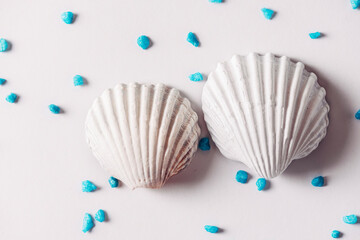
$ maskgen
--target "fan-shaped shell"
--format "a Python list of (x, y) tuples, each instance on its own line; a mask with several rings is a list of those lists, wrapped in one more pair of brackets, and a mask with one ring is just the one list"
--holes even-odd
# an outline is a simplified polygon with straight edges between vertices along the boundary
[(180, 95), (179, 91), (161, 84), (151, 85), (133, 83), (131, 84), (119, 84), (115, 88), (106, 90), (94, 102), (87, 116), (86, 123), (86, 131), (87, 141), (93, 153), (100, 163), (111, 175), (125, 183), (129, 187), (133, 189), (138, 187), (159, 188), (171, 177), (187, 166), (190, 162), (197, 148), (200, 131), (197, 114), (192, 109), (188, 100)]
[(313, 151), (326, 134), (328, 123), (328, 117), (329, 107), (325, 99), (326, 92), (317, 82), (316, 75), (305, 70), (304, 64), (300, 62), (294, 63), (287, 57), (277, 57), (272, 54), (260, 55), (254, 53), (247, 56), (234, 56), (229, 62), (219, 63), (215, 71), (210, 74), (204, 88), (202, 96), (202, 102), (205, 120), (213, 140), (224, 156), (230, 159), (241, 161), (254, 170), (261, 176), (267, 178), (272, 178), (281, 174), (293, 160), (305, 157)]

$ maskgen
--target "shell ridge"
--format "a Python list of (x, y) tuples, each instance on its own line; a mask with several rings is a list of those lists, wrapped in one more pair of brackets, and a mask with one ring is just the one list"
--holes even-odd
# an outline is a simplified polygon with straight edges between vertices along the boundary
[(263, 103), (263, 81), (260, 69), (262, 69), (262, 65), (263, 58), (256, 54), (252, 54), (247, 57), (248, 65), (247, 63), (248, 69), (248, 89), (250, 98), (249, 100), (251, 108), (251, 117), (249, 122), (254, 123), (253, 128), (253, 133), (251, 138), (254, 146), (259, 146), (259, 151), (256, 152), (256, 158), (261, 174), (267, 177), (269, 176), (268, 169), (269, 169), (268, 164), (265, 160), (264, 151), (266, 154), (266, 148), (264, 142), (260, 139), (264, 139), (265, 135), (264, 122), (263, 118), (264, 114)]
[(309, 104), (307, 110), (305, 114), (306, 117), (307, 115), (307, 120), (304, 126), (301, 136), (300, 136), (297, 148), (295, 151), (296, 154), (302, 154), (297, 150), (302, 148), (303, 143), (306, 143), (308, 136), (311, 132), (312, 131), (314, 126), (312, 125), (317, 116), (319, 116), (319, 112), (317, 108), (322, 100), (322, 99), (316, 96), (312, 95), (310, 98)]
[[(323, 120), (324, 117), (327, 113), (327, 111), (323, 110), (324, 111), (320, 111), (313, 120), (311, 126), (307, 132), (305, 140), (302, 142), (299, 149), (301, 150), (305, 147), (304, 144), (304, 143), (308, 141), (311, 142), (312, 140), (313, 139), (317, 137), (316, 131), (315, 130), (319, 128), (321, 129), (324, 128), (326, 132), (327, 122), (324, 123), (326, 124), (321, 124), (319, 123), (324, 121)], [(306, 154), (307, 156), (312, 150)], [(318, 126), (314, 125), (317, 124), (318, 124)], [(300, 150), (299, 153), (302, 153)], [(319, 141), (320, 142), (321, 138)]]
[[(108, 118), (104, 108), (104, 102), (106, 97), (112, 93), (112, 91), (108, 89), (99, 99), (99, 104), (98, 106), (99, 112), (98, 116), (102, 118), (102, 122), (106, 122), (106, 125), (102, 127), (101, 134), (105, 133), (106, 135), (107, 133), (108, 138), (104, 136), (104, 141), (106, 141), (108, 146), (112, 146), (110, 149), (113, 154), (113, 155), (117, 156), (121, 158), (127, 158), (127, 156), (124, 156), (118, 148), (123, 146), (121, 143), (117, 144), (113, 134), (108, 127), (109, 126), (110, 126)], [(115, 162), (113, 158), (111, 158), (113, 163), (119, 168), (117, 169), (122, 169), (123, 162)], [(131, 180), (127, 174), (125, 174), (126, 178), (126, 179), (121, 178), (121, 181), (127, 182), (129, 185), (131, 182)], [(118, 129), (120, 134), (121, 135), (120, 129)], [(112, 104), (110, 108), (113, 108)], [(112, 144), (113, 141), (116, 144)], [(105, 167), (108, 168), (108, 166)]]
[(300, 131), (301, 130), (303, 125), (306, 120), (305, 118), (306, 106), (308, 106), (310, 98), (311, 90), (316, 80), (313, 76), (317, 77), (315, 75), (311, 75), (308, 79), (304, 81), (305, 86), (302, 88), (303, 90), (300, 95), (299, 100), (300, 98), (298, 109), (299, 109), (294, 126), (292, 142), (289, 146), (289, 159), (292, 161), (293, 158), (296, 153), (295, 152), (296, 143), (297, 143), (301, 134)]
[(125, 116), (127, 116), (128, 130), (130, 134), (130, 140), (132, 145), (131, 149), (130, 147), (131, 155), (129, 159), (134, 159), (134, 163), (137, 175), (135, 176), (137, 177), (136, 182), (144, 182), (145, 177), (144, 173), (143, 168), (140, 145), (141, 145), (140, 140), (140, 135), (138, 122), (140, 111), (137, 99), (140, 97), (139, 92), (140, 85), (136, 83), (130, 83), (127, 88), (127, 93), (124, 100), (127, 104), (125, 104), (126, 110)]
[(286, 104), (286, 95), (288, 82), (287, 80), (289, 75), (290, 67), (290, 62), (288, 58), (285, 57), (280, 59), (280, 63), (279, 68), (277, 79), (277, 95), (276, 104), (278, 109), (275, 117), (276, 125), (276, 145), (275, 143), (276, 149), (276, 169), (280, 169), (281, 172), (281, 164), (280, 160), (282, 157), (281, 152), (282, 154), (283, 135), (283, 131), (284, 119)]
[[(231, 80), (228, 73), (227, 72), (225, 63), (221, 64), (221, 66), (220, 64), (214, 73), (214, 77), (213, 78), (216, 85), (212, 88), (213, 92), (214, 90), (220, 93), (218, 95), (222, 95), (221, 93), (227, 91), (224, 89), (230, 89), (231, 91)], [(233, 107), (231, 103), (232, 102), (229, 98), (230, 96), (226, 94), (223, 94), (223, 102), (219, 105), (221, 110), (222, 111), (226, 111), (231, 112), (233, 116), (236, 115), (235, 111), (229, 107)], [(246, 144), (250, 149), (249, 156), (252, 156), (251, 159), (255, 159), (255, 153), (253, 149), (252, 143), (250, 138), (250, 134), (248, 133), (247, 128), (245, 128), (247, 132), (245, 133), (247, 134), (238, 134), (238, 135), (247, 137), (248, 141), (244, 141)], [(237, 70), (240, 75), (240, 79), (247, 79), (241, 77), (244, 72), (242, 72), (242, 63), (243, 62), (239, 61), (240, 64)], [(241, 131), (237, 125), (236, 124), (232, 124), (232, 122), (227, 122), (228, 125), (232, 127), (236, 127), (238, 132), (241, 133)], [(221, 72), (221, 76), (225, 75), (225, 78), (228, 78), (228, 82), (221, 83), (221, 79), (220, 74)], [(234, 135), (236, 141), (239, 147), (240, 146), (242, 145), (238, 142), (240, 140)], [(254, 170), (258, 171), (257, 166), (253, 165), (253, 161), (250, 161), (253, 166)], [(246, 116), (244, 113), (245, 117), (244, 120), (244, 124), (247, 125)], [(212, 99), (216, 99), (216, 94), (214, 94), (214, 98)], [(244, 83), (244, 87), (246, 85), (245, 81)], [(224, 112), (225, 116), (228, 115)], [(246, 93), (248, 92), (243, 92)]]
[(284, 166), (288, 165), (291, 160), (288, 155), (289, 145), (292, 138), (292, 134), (293, 126), (295, 118), (297, 112), (296, 105), (299, 98), (299, 91), (301, 82), (301, 78), (303, 74), (304, 66), (302, 63), (297, 63), (295, 67), (294, 72), (291, 79), (292, 79), (289, 88), (289, 96), (293, 96), (292, 98), (288, 97), (288, 103), (287, 107), (286, 112), (284, 135), (285, 137), (283, 145), (283, 159), (286, 161), (283, 161), (283, 165), (280, 169), (285, 169), (286, 167)]
[[(115, 131), (110, 131), (112, 134), (112, 141), (118, 142), (118, 146), (123, 150), (125, 154), (122, 158), (120, 157), (121, 161), (126, 167), (126, 173), (131, 171), (132, 176), (127, 174), (128, 185), (134, 187), (139, 180), (134, 178), (135, 173), (132, 167), (133, 165), (132, 161), (128, 159), (135, 156), (131, 154), (132, 152), (132, 148), (129, 144), (129, 142), (125, 140), (125, 136), (131, 136), (129, 129), (128, 119), (126, 118), (127, 108), (127, 97), (128, 87), (123, 85), (117, 85), (120, 87), (116, 87), (113, 91), (109, 91), (109, 102), (115, 104), (112, 104), (112, 109), (113, 115), (119, 118), (120, 116), (120, 120), (113, 125), (116, 126), (117, 130), (113, 129)], [(116, 137), (113, 135), (115, 132), (119, 132), (120, 136)], [(122, 93), (120, 98), (118, 94), (114, 94), (114, 91), (118, 93)], [(108, 124), (108, 127), (111, 128), (112, 124)], [(121, 89), (125, 89), (125, 91), (120, 91)], [(121, 110), (124, 114), (120, 114)]]
[[(179, 124), (181, 129), (178, 133), (175, 140), (175, 144), (174, 144), (176, 147), (172, 156), (168, 156), (172, 159), (181, 159), (182, 156), (184, 152), (188, 149), (196, 147), (197, 149), (197, 146), (189, 145), (186, 141), (186, 137), (188, 137), (192, 131), (191, 130), (192, 130), (194, 126), (199, 127), (195, 124), (197, 120), (192, 118), (187, 118), (185, 122), (183, 121), (177, 123)], [(167, 167), (168, 171), (168, 177), (169, 175), (172, 171), (173, 173), (174, 168), (176, 165), (177, 161), (171, 161), (171, 162)], [(182, 105), (181, 113), (185, 107), (186, 106)], [(191, 128), (189, 131), (188, 128)], [(182, 115), (185, 117), (183, 113)], [(185, 130), (184, 128), (185, 125)]]
[[(230, 124), (237, 130), (239, 138), (236, 138), (236, 140), (242, 153), (246, 155), (249, 159), (254, 159), (249, 152), (246, 147), (244, 149), (241, 145), (246, 145), (246, 142), (243, 136), (247, 136), (249, 140), (249, 134), (243, 133), (241, 129), (238, 125), (245, 125), (246, 121), (244, 115), (244, 113), (241, 107), (242, 104), (241, 101), (236, 101), (236, 95), (244, 95), (238, 92), (240, 88), (237, 84), (244, 84), (241, 78), (241, 60), (236, 56), (234, 56), (231, 62), (233, 64), (224, 64), (224, 71), (228, 72), (227, 77), (229, 78), (228, 91), (230, 92), (228, 101), (231, 108), (232, 113), (241, 124)], [(255, 156), (254, 154), (253, 152), (253, 156)], [(254, 167), (255, 170), (255, 166)]]
[[(169, 161), (169, 160), (165, 154), (166, 151), (168, 146), (168, 138), (174, 112), (174, 107), (176, 104), (177, 99), (178, 95), (176, 91), (174, 89), (170, 89), (169, 93), (167, 95), (167, 99), (163, 101), (162, 107), (163, 111), (162, 117), (160, 122), (160, 126), (157, 147), (157, 162), (158, 168), (157, 166), (158, 171), (157, 173), (158, 177), (156, 178), (160, 179), (163, 179), (163, 163)], [(169, 117), (168, 113), (171, 113), (170, 117)]]
[[(241, 57), (237, 58), (238, 64), (236, 69), (239, 77), (239, 81), (242, 85), (244, 90), (243, 90), (241, 95), (243, 98), (243, 103), (239, 102), (241, 105), (241, 107), (248, 111), (245, 112), (243, 109), (243, 115), (240, 115), (240, 119), (243, 121), (244, 125), (249, 127), (249, 123), (252, 123), (251, 119), (253, 120), (252, 110), (251, 97), (251, 91), (249, 91), (249, 87), (250, 88), (247, 76), (249, 75), (248, 69), (246, 63), (249, 57), (254, 56), (254, 54), (250, 54), (246, 57)], [(258, 156), (255, 151), (253, 140), (253, 135), (249, 129), (245, 127), (245, 132), (242, 132), (240, 128), (238, 132), (242, 140), (242, 136), (246, 137), (246, 142), (244, 138), (244, 142), (246, 145), (245, 149), (251, 148), (249, 154), (251, 160), (249, 162), (254, 170), (259, 173), (261, 172), (260, 166), (256, 160)], [(256, 130), (254, 124), (249, 128)], [(229, 73), (226, 77), (231, 80), (231, 76), (230, 78)], [(225, 94), (224, 98), (227, 98), (227, 95)], [(237, 124), (232, 124), (237, 127)], [(234, 111), (234, 115), (237, 111)], [(249, 121), (249, 117), (251, 117), (250, 119)], [(239, 144), (238, 142), (239, 146), (242, 146)], [(234, 79), (233, 80), (234, 83)]]

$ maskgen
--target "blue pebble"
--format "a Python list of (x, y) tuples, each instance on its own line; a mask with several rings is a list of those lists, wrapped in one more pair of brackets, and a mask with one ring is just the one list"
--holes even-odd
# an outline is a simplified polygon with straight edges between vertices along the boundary
[(321, 33), (319, 32), (315, 32), (313, 33), (309, 33), (310, 38), (312, 39), (316, 39), (321, 37)]
[(333, 230), (331, 236), (334, 238), (340, 238), (341, 233), (337, 230)]
[(311, 182), (311, 184), (315, 187), (320, 187), (324, 186), (325, 181), (323, 176), (317, 176), (319, 177), (315, 177)]
[(99, 222), (104, 222), (105, 220), (105, 214), (104, 210), (100, 209), (100, 211), (99, 209), (95, 215), (95, 220)]
[(0, 85), (4, 85), (6, 82), (6, 80), (1, 78), (0, 79)]
[(219, 228), (215, 226), (207, 225), (205, 225), (204, 228), (207, 232), (212, 233), (217, 233), (219, 230)]
[(55, 114), (59, 114), (61, 111), (60, 107), (56, 106), (58, 105), (51, 104), (48, 106), (50, 111)]
[(256, 182), (256, 184), (258, 191), (261, 191), (265, 189), (267, 183), (265, 178), (259, 178)]
[(75, 75), (73, 78), (74, 86), (79, 86), (84, 85), (84, 81), (83, 77), (79, 75)]
[(92, 192), (96, 190), (97, 188), (91, 181), (87, 180), (86, 180), (82, 182), (82, 192)]
[(190, 32), (189, 32), (187, 36), (187, 41), (193, 45), (193, 46), (198, 47), (200, 44), (198, 39), (194, 33)]
[(190, 75), (189, 74), (189, 79), (192, 81), (198, 82), (196, 81), (202, 81), (203, 79), (203, 77), (201, 73), (198, 72)]
[(110, 177), (108, 180), (109, 183), (112, 188), (115, 188), (119, 186), (119, 180), (113, 177)]
[(74, 14), (71, 12), (65, 12), (61, 14), (61, 17), (63, 21), (67, 24), (72, 24), (74, 20)]
[(266, 8), (262, 8), (261, 11), (262, 11), (265, 18), (269, 20), (271, 20), (273, 17), (275, 13), (273, 10)]
[(144, 35), (140, 36), (137, 40), (137, 43), (141, 48), (145, 50), (149, 48), (150, 44), (150, 40), (149, 37), (148, 37)]
[(355, 114), (355, 118), (359, 120), (360, 120), (360, 110), (358, 110)]
[(199, 142), (199, 146), (200, 150), (205, 151), (211, 150), (210, 149), (210, 143), (209, 138), (201, 138)]
[(6, 97), (6, 101), (8, 101), (10, 103), (15, 103), (17, 100), (18, 96), (16, 94), (12, 93), (11, 93)]
[(8, 50), (9, 45), (7, 41), (8, 40), (6, 40), (2, 38), (0, 38), (0, 52), (4, 52)]
[(243, 184), (247, 183), (248, 179), (248, 173), (246, 171), (240, 170), (239, 170), (236, 175), (236, 181), (241, 183)]
[(209, 2), (214, 3), (222, 3), (224, 1), (222, 0), (209, 0)]
[(360, 0), (350, 0), (352, 8), (355, 9), (357, 9), (360, 5)]
[(89, 213), (85, 213), (85, 215), (83, 219), (83, 222), (82, 231), (85, 233), (89, 231), (94, 227), (94, 223), (92, 218), (90, 214)]
[(358, 220), (356, 215), (347, 215), (349, 216), (344, 216), (343, 218), (343, 222), (347, 224), (356, 224)]

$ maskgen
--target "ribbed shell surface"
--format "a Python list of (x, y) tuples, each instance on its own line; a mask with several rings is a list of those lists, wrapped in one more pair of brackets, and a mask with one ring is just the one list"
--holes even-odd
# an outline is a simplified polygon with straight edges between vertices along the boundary
[(192, 110), (189, 100), (181, 96), (178, 90), (166, 86), (162, 84), (150, 85), (133, 83), (131, 84), (119, 84), (115, 88), (106, 90), (94, 102), (88, 113), (85, 126), (87, 141), (93, 153), (103, 167), (113, 176), (123, 182), (132, 189), (140, 187), (151, 188), (160, 188), (172, 176), (176, 174), (188, 165), (197, 149), (200, 132), (197, 114)]
[(300, 62), (294, 63), (287, 57), (277, 57), (272, 54), (260, 55), (253, 53), (246, 56), (235, 55), (229, 62), (219, 63), (215, 71), (210, 74), (204, 88), (202, 96), (202, 106), (206, 123), (212, 137), (217, 146), (225, 157), (243, 162), (261, 176), (267, 178), (272, 178), (281, 174), (293, 160), (305, 157), (313, 151), (325, 136), (327, 131), (329, 106), (325, 99), (326, 92), (317, 82), (316, 75), (305, 70), (304, 64)]

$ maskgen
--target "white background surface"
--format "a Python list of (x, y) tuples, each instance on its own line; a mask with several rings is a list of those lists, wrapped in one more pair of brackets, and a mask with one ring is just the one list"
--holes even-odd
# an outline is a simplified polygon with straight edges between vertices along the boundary
[[(0, 239), (97, 239), (155, 240), (214, 239), (282, 240), (331, 239), (331, 230), (338, 229), (344, 233), (343, 239), (360, 239), (360, 224), (347, 225), (342, 222), (341, 217), (348, 214), (360, 214), (360, 160), (360, 123), (353, 116), (360, 106), (359, 54), (360, 50), (360, 11), (351, 9), (349, 0), (255, 0), (227, 0), (222, 4), (212, 4), (205, 0), (142, 0), (130, 1), (108, 0), (63, 0), (59, 1), (37, 0), (0, 0), (0, 36), (9, 40), (13, 46), (9, 52), (0, 53), (0, 77), (7, 79), (8, 83), (0, 88)], [(139, 189), (132, 191), (123, 186), (112, 190), (107, 183), (108, 175), (102, 170), (86, 145), (84, 134), (84, 119), (93, 99), (105, 89), (122, 82), (162, 82), (179, 89), (190, 99), (199, 116), (203, 137), (208, 135), (203, 119), (200, 98), (204, 82), (194, 83), (186, 79), (189, 74), (199, 71), (206, 74), (215, 69), (217, 62), (230, 59), (233, 54), (246, 54), (250, 52), (271, 52), (302, 61), (318, 75), (320, 84), (327, 90), (327, 99), (331, 107), (329, 133), (317, 150), (308, 157), (293, 163), (283, 175), (273, 180), (268, 191), (258, 192), (255, 185), (256, 177), (253, 173), (248, 185), (241, 185), (235, 181), (235, 174), (240, 169), (248, 170), (243, 164), (224, 159), (213, 144), (210, 152), (198, 152), (192, 164), (180, 174), (174, 177), (160, 190)], [(81, 233), (82, 219), (85, 212), (94, 213), (100, 208), (106, 210), (110, 221), (98, 224), (89, 235)], [(154, 44), (145, 52), (136, 45), (136, 38), (142, 34), (150, 36)], [(93, 193), (81, 193), (81, 180), (90, 179), (101, 188)], [(74, 24), (66, 26), (59, 17), (64, 10), (79, 14)], [(201, 42), (201, 48), (195, 48), (185, 41), (188, 31), (196, 32)], [(327, 176), (328, 186), (314, 189), (310, 183), (312, 178), (319, 175)], [(84, 75), (90, 84), (82, 87), (73, 87), (72, 77), (77, 74)], [(265, 20), (260, 10), (264, 6), (279, 12), (272, 21)], [(213, 236), (202, 229), (205, 224), (217, 225), (225, 230)], [(46, 107), (52, 103), (62, 106), (66, 113), (59, 115), (52, 115)], [(11, 92), (19, 94), (20, 98), (18, 104), (9, 104), (3, 99)], [(308, 38), (308, 32), (322, 31), (326, 36), (315, 41)]]

